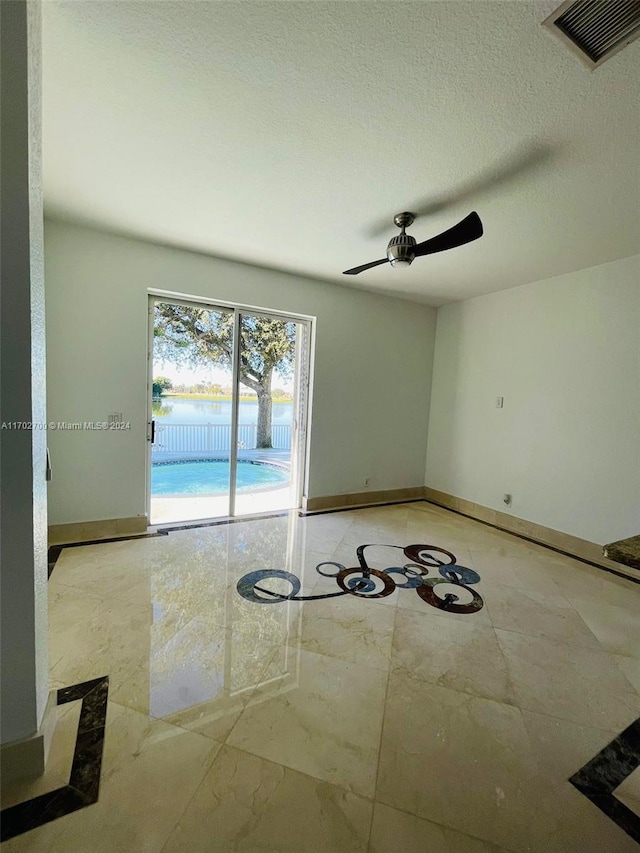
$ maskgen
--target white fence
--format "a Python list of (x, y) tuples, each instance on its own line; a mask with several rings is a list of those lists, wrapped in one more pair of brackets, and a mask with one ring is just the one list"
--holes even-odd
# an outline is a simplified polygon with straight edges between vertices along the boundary
[[(228, 451), (231, 443), (231, 424), (163, 424), (155, 421), (155, 437), (152, 449), (158, 452), (183, 452), (206, 453), (217, 451)], [(272, 445), (274, 449), (289, 450), (291, 445), (291, 425), (287, 424), (272, 425)], [(256, 449), (257, 428), (255, 424), (239, 424), (238, 429), (238, 448), (243, 449)]]

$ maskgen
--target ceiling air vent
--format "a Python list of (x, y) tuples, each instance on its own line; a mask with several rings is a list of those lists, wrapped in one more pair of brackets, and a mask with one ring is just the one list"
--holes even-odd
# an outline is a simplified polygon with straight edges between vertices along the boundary
[(597, 67), (640, 35), (640, 0), (570, 0), (563, 4), (542, 23), (561, 38), (591, 68)]

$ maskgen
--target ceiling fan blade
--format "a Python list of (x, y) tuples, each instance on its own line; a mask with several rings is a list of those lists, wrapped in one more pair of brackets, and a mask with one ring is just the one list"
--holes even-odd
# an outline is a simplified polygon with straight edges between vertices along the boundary
[(343, 272), (343, 274), (352, 275), (356, 275), (366, 270), (384, 263), (388, 263), (388, 257), (383, 259), (374, 261), (348, 270)]
[(465, 244), (477, 239), (483, 235), (483, 227), (480, 218), (476, 212), (473, 212), (451, 228), (432, 238), (416, 245), (413, 250), (416, 257), (448, 250)]

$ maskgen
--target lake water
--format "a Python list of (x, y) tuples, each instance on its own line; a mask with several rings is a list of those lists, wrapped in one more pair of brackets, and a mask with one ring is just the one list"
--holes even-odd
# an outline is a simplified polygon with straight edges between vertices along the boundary
[[(168, 424), (231, 424), (232, 408), (232, 401), (216, 401), (193, 399), (168, 398), (162, 398), (160, 404), (154, 401), (153, 410), (153, 416), (159, 423)], [(272, 424), (291, 424), (293, 417), (293, 404), (289, 402), (274, 402), (272, 406)], [(257, 401), (239, 401), (239, 424), (257, 424), (258, 405)]]

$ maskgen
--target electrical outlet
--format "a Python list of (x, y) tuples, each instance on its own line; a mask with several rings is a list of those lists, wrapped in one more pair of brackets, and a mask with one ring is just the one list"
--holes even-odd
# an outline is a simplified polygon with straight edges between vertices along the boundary
[(496, 408), (502, 408), (503, 406), (504, 398), (501, 396), (497, 397), (496, 398)]
[(505, 505), (510, 506), (512, 502), (512, 495), (508, 493), (504, 493), (503, 498), (503, 502)]
[(365, 477), (363, 481), (364, 487), (366, 488), (370, 486), (371, 477)]

